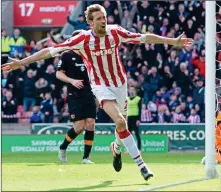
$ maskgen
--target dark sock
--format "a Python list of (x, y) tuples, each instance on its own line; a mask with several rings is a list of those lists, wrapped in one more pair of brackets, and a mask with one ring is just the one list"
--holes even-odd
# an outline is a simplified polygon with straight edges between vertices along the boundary
[(83, 159), (88, 158), (91, 151), (94, 138), (94, 131), (85, 130), (87, 131), (85, 131), (84, 140), (84, 145), (85, 143), (84, 148), (84, 154)]
[(75, 132), (74, 128), (71, 128), (71, 130), (70, 128), (66, 134), (65, 138), (63, 142), (60, 146), (60, 149), (65, 150), (66, 150), (68, 146), (72, 141), (73, 140), (79, 135)]

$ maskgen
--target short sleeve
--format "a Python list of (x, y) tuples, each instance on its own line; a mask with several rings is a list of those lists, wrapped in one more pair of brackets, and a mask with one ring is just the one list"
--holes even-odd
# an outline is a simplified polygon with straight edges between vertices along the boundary
[(81, 49), (83, 48), (83, 44), (85, 37), (86, 36), (82, 33), (79, 33), (79, 34), (75, 36), (70, 38), (63, 43), (61, 44), (59, 44), (49, 48), (50, 52), (51, 55), (54, 56), (57, 54), (62, 52), (66, 50)]
[(144, 34), (137, 33), (131, 32), (125, 29), (120, 26), (117, 26), (116, 31), (117, 29), (117, 33), (121, 42), (125, 43), (129, 43), (136, 44), (145, 43), (146, 41), (146, 35)]

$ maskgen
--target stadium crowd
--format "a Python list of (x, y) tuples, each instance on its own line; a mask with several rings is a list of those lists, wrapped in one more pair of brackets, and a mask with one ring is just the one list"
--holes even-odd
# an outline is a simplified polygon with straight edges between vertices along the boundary
[[(126, 70), (128, 81), (128, 86), (134, 86), (142, 100), (141, 122), (156, 123), (198, 123), (205, 122), (204, 92), (205, 74), (205, 1), (171, 1), (162, 2), (154, 1), (112, 1), (96, 2), (103, 5), (107, 12), (107, 20), (108, 24), (117, 24), (130, 31), (142, 33), (153, 33), (164, 36), (176, 37), (185, 31), (186, 36), (194, 39), (194, 43), (191, 47), (187, 49), (163, 45), (156, 45), (152, 44), (140, 45), (125, 44), (120, 47), (120, 55)], [(69, 116), (67, 101), (67, 86), (55, 78), (56, 67), (59, 61), (59, 56), (45, 60), (39, 61), (32, 65), (23, 67), (19, 70), (15, 71), (11, 73), (3, 72), (1, 81), (2, 89), (2, 120), (6, 123), (12, 122), (33, 123), (68, 122)], [(8, 36), (6, 31), (2, 29), (2, 63), (7, 62), (7, 55), (19, 59), (30, 55), (41, 49), (65, 41), (62, 36), (56, 39), (52, 37), (56, 30), (52, 29), (48, 35), (52, 38), (44, 43), (39, 43), (34, 40), (27, 42), (19, 29), (14, 29), (14, 33)], [(77, 29), (88, 29), (84, 15), (79, 15), (78, 21), (72, 21), (68, 14), (67, 21)], [(103, 110), (99, 109), (97, 117), (97, 122), (110, 122), (110, 120)], [(218, 53), (216, 58), (221, 61), (221, 53)], [(85, 6), (95, 2), (87, 1)], [(217, 41), (221, 38), (220, 34), (217, 34)], [(221, 50), (219, 43), (218, 49)]]

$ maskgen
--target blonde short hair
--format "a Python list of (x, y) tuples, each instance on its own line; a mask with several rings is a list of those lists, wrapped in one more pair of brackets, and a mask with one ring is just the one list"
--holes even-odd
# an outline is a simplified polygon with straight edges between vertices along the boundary
[(94, 12), (101, 11), (106, 15), (107, 14), (105, 8), (102, 6), (98, 4), (95, 4), (88, 6), (85, 12), (86, 21), (88, 22), (89, 20), (93, 20), (93, 16), (92, 15)]

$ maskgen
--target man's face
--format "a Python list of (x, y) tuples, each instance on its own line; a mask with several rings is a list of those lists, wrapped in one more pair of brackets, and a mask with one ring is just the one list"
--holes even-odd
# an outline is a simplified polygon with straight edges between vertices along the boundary
[(89, 22), (91, 23), (89, 23), (95, 32), (100, 35), (103, 36), (106, 34), (106, 29), (107, 21), (106, 16), (102, 11), (99, 11), (95, 12), (92, 14), (93, 18), (94, 19)]
[(11, 91), (7, 91), (6, 93), (6, 97), (9, 99), (13, 98), (12, 97), (12, 92)]
[(17, 36), (21, 35), (20, 34), (20, 30), (19, 29), (15, 29), (14, 31), (14, 35)]
[(202, 87), (203, 85), (203, 81), (199, 80), (196, 82), (196, 83), (198, 87)]
[(79, 21), (82, 22), (84, 21), (84, 17), (83, 16), (79, 16)]
[(33, 72), (32, 71), (28, 71), (27, 74), (28, 77), (31, 78), (33, 77)]
[(136, 96), (136, 92), (134, 87), (130, 87), (129, 90), (130, 96), (133, 96), (131, 97)]
[(7, 34), (5, 30), (2, 31), (2, 36), (6, 36)]
[(45, 96), (46, 100), (47, 100), (51, 99), (51, 95), (48, 93), (46, 93)]

